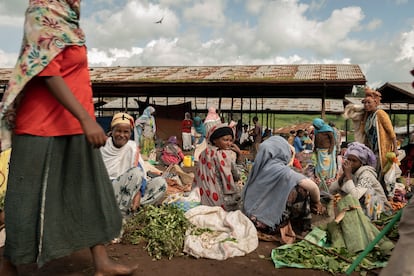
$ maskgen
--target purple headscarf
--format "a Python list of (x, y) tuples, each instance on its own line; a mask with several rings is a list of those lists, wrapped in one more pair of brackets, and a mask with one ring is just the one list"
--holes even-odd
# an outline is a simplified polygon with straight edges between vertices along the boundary
[(168, 142), (173, 144), (177, 144), (177, 137), (175, 136), (170, 136), (168, 140)]
[(357, 157), (362, 163), (363, 165), (367, 165), (371, 166), (375, 168), (376, 166), (376, 157), (372, 150), (370, 149), (365, 145), (361, 143), (357, 142), (353, 142), (349, 144), (348, 145), (347, 150), (344, 156), (346, 159), (348, 155), (353, 155)]

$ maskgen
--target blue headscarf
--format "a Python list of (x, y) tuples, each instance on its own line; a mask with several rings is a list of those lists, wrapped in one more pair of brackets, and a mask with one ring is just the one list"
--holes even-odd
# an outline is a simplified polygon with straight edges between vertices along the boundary
[(319, 118), (315, 118), (313, 121), (314, 130), (315, 136), (317, 133), (326, 132), (334, 132), (332, 127), (325, 123), (323, 119)]
[(206, 137), (206, 130), (202, 120), (199, 116), (197, 116), (193, 118), (193, 124), (194, 128), (197, 133), (201, 134), (201, 136), (198, 142), (201, 143), (203, 142), (205, 137)]
[(304, 175), (296, 172), (288, 165), (292, 158), (292, 150), (287, 140), (280, 136), (272, 136), (259, 145), (259, 150), (256, 156), (252, 170), (244, 187), (242, 196), (243, 202), (243, 210), (248, 217), (254, 216), (259, 221), (272, 228), (281, 223), (283, 213), (286, 208), (287, 199), (291, 191), (302, 179), (306, 178)]

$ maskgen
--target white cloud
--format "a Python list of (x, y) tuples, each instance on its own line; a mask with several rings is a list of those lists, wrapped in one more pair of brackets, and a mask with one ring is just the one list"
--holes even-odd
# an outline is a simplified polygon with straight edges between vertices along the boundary
[(5, 27), (14, 27), (18, 26), (20, 28), (23, 26), (24, 20), (23, 16), (9, 15), (0, 15), (0, 28)]
[(412, 31), (402, 33), (401, 38), (400, 50), (399, 54), (395, 60), (397, 61), (401, 61), (406, 60), (414, 64), (414, 25)]
[(14, 67), (15, 64), (17, 59), (17, 53), (7, 53), (0, 49), (0, 67), (5, 68), (10, 68)]
[[(148, 41), (160, 36), (170, 36), (175, 33), (179, 23), (177, 18), (173, 12), (166, 9), (162, 10), (158, 5), (148, 4), (144, 4), (139, 1), (135, 0), (129, 2), (121, 9), (117, 11), (107, 10), (102, 10), (95, 13), (93, 18), (86, 18), (82, 25), (87, 35), (88, 44), (94, 47), (106, 48), (115, 47), (123, 48), (124, 47), (138, 46), (144, 44)], [(162, 24), (154, 23), (164, 16)]]
[(25, 9), (27, 8), (27, 5), (28, 1), (22, 0), (12, 0), (14, 1), (8, 0), (0, 0), (0, 10), (2, 14), (6, 14), (12, 17), (15, 16), (23, 17)]
[(130, 50), (122, 49), (110, 49), (106, 51), (102, 51), (96, 48), (88, 49), (88, 61), (91, 67), (92, 66), (127, 66), (129, 58), (133, 57), (134, 55), (138, 55), (142, 53), (143, 49), (134, 47)]
[(268, 0), (247, 0), (245, 4), (246, 10), (250, 13), (256, 15), (260, 13)]
[(258, 34), (262, 40), (269, 44), (275, 51), (285, 51), (292, 48), (301, 49), (314, 52), (318, 55), (329, 55), (337, 50), (337, 45), (345, 39), (349, 33), (358, 28), (361, 21), (364, 17), (361, 8), (357, 7), (350, 7), (339, 9), (332, 11), (331, 16), (324, 21), (309, 20), (304, 13), (308, 10), (309, 6), (304, 4), (299, 4), (295, 1), (286, 2), (282, 1), (276, 6), (271, 6), (265, 10), (258, 23)]
[(378, 27), (382, 25), (382, 20), (380, 19), (375, 19), (371, 21), (367, 24), (366, 29), (370, 31), (376, 30)]
[(225, 24), (226, 20), (224, 13), (224, 9), (225, 7), (223, 1), (219, 0), (206, 0), (194, 3), (191, 7), (185, 9), (183, 13), (184, 18), (190, 24), (209, 27), (220, 27)]

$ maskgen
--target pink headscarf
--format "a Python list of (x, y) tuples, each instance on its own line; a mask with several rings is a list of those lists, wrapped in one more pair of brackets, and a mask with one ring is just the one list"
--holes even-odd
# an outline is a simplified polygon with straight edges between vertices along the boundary
[(205, 121), (213, 121), (220, 120), (220, 116), (217, 114), (216, 109), (216, 108), (211, 106), (211, 107), (208, 108), (208, 113), (205, 119)]

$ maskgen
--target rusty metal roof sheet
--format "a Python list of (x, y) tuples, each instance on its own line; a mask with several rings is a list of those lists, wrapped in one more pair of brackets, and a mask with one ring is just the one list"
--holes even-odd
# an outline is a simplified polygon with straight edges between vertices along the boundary
[(95, 82), (101, 81), (106, 82), (156, 81), (160, 82), (197, 81), (278, 81), (282, 82), (291, 81), (319, 81), (323, 80), (330, 81), (348, 81), (352, 80), (365, 81), (365, 77), (360, 69), (359, 65), (344, 65), (340, 64), (330, 65), (290, 65), (230, 66), (171, 66), (149, 67), (97, 67), (91, 68), (91, 79)]
[[(241, 65), (231, 66), (159, 66), (155, 67), (151, 66), (119, 67), (90, 67), (90, 73), (92, 82), (129, 82), (148, 81), (152, 82), (207, 81), (277, 81), (281, 82), (300, 81), (357, 81), (366, 82), (365, 77), (358, 65), (346, 64), (305, 64), (301, 65), (253, 65), (245, 66)], [(12, 68), (0, 68), (0, 83), (7, 83), (10, 77)]]
[[(147, 66), (125, 67), (90, 67), (91, 80), (95, 97), (163, 96), (187, 97), (191, 96), (212, 97), (247, 97), (251, 98), (260, 97), (289, 98), (295, 97), (310, 98), (325, 98), (343, 99), (345, 94), (351, 93), (353, 85), (362, 85), (366, 83), (365, 77), (358, 65), (346, 64), (304, 64), (300, 65), (257, 65), (215, 66)], [(0, 84), (7, 85), (12, 69), (0, 69)]]
[(409, 103), (414, 104), (414, 89), (411, 82), (387, 82), (377, 90), (382, 93), (382, 102), (393, 103)]

